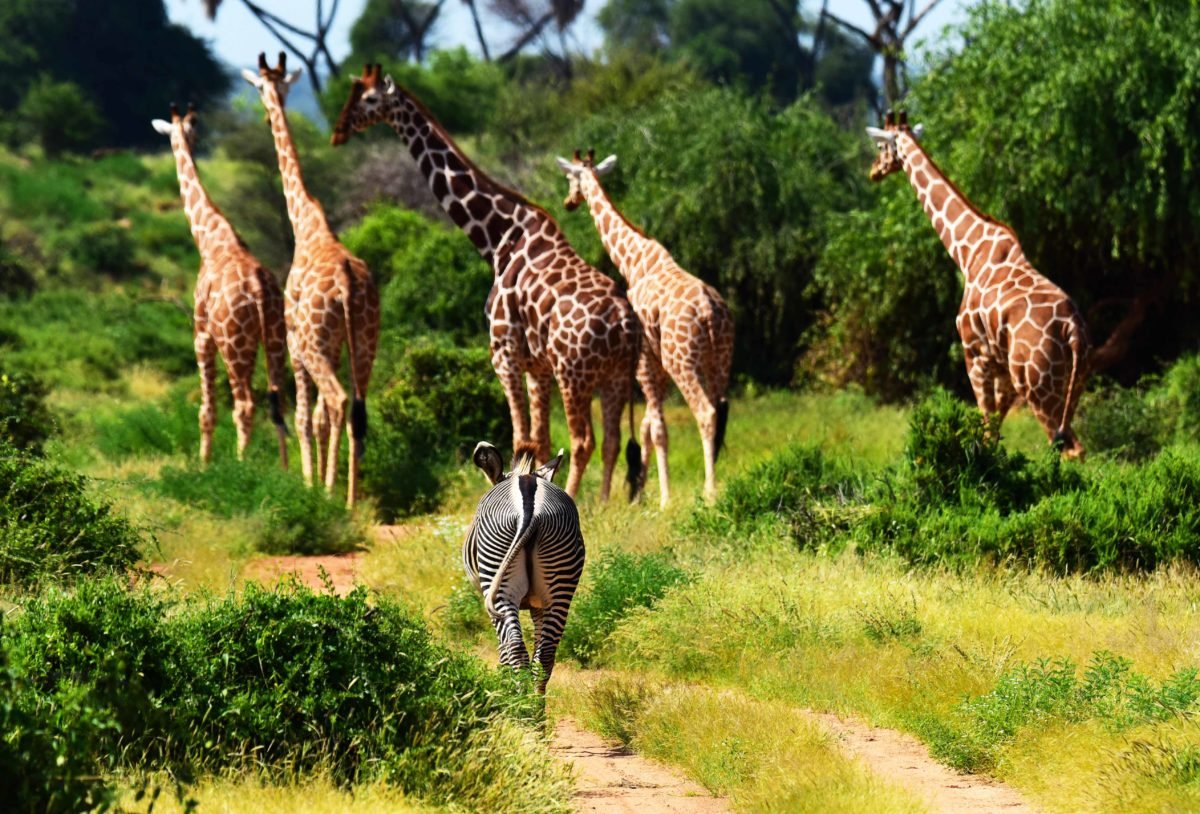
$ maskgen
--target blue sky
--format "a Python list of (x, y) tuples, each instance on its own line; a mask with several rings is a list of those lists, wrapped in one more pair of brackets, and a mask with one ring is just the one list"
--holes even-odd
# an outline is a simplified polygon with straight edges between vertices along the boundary
[[(224, 0), (216, 22), (208, 21), (201, 0), (165, 0), (169, 16), (212, 44), (216, 54), (231, 65), (250, 67), (260, 51), (275, 52), (279, 45), (238, 0)], [(446, 0), (433, 42), (438, 48), (464, 45), (474, 53), (479, 51), (467, 6), (460, 0)], [(341, 0), (334, 31), (330, 43), (335, 59), (344, 58), (349, 49), (348, 30), (365, 5), (365, 0)], [(313, 28), (315, 2), (299, 0), (256, 0), (260, 5), (303, 28)], [(601, 34), (593, 19), (605, 0), (588, 0), (584, 13), (584, 20), (574, 28), (576, 45), (586, 52), (601, 45)], [(918, 36), (932, 36), (944, 26), (962, 18), (962, 6), (970, 0), (943, 0), (918, 30)], [(829, 10), (856, 24), (868, 25), (871, 19), (865, 0), (830, 0)], [(495, 30), (484, 30), (493, 52), (501, 50), (514, 38), (515, 32), (505, 26)], [(820, 8), (819, 0), (805, 0), (804, 7), (811, 12)]]

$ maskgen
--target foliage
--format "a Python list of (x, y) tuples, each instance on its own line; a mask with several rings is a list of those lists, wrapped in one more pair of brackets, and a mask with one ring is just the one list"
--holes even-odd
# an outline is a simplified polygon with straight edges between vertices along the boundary
[(582, 665), (587, 666), (598, 661), (609, 636), (623, 619), (637, 608), (649, 608), (672, 587), (687, 581), (689, 575), (662, 552), (636, 555), (610, 549), (605, 551), (590, 568), (591, 576), (590, 588), (575, 598), (560, 644), (560, 653), (578, 660)]
[(862, 490), (861, 476), (842, 460), (829, 457), (817, 447), (804, 444), (792, 444), (729, 481), (713, 506), (700, 507), (684, 524), (685, 531), (701, 533), (715, 539), (731, 539), (743, 542), (758, 528), (763, 527), (770, 533), (776, 531), (782, 522), (797, 541), (807, 545), (819, 543), (826, 537), (829, 521), (819, 504), (823, 502), (838, 504), (857, 501)]
[(54, 430), (54, 422), (44, 402), (49, 390), (36, 376), (20, 371), (6, 372), (0, 371), (0, 443), (33, 453), (40, 453), (43, 443)]
[(342, 238), (348, 249), (365, 261), (372, 271), (381, 291), (381, 307), (388, 315), (385, 344), (399, 343), (411, 337), (432, 333), (444, 334), (459, 343), (481, 340), (487, 330), (483, 307), (492, 283), (492, 272), (466, 237), (459, 231), (431, 222), (420, 215), (394, 206), (380, 204), (373, 207), (359, 223), (343, 234)]
[(14, 328), (20, 342), (4, 352), (9, 364), (23, 369), (39, 371), (47, 386), (77, 388), (94, 392), (115, 388), (122, 374), (136, 363), (150, 365), (173, 377), (191, 373), (196, 370), (189, 311), (175, 303), (155, 298), (142, 299), (116, 290), (94, 294), (81, 289), (41, 289), (26, 301), (0, 300), (0, 324)]
[(446, 605), (443, 617), (443, 627), (446, 633), (458, 638), (470, 639), (492, 629), (491, 623), (484, 607), (481, 593), (470, 580), (464, 576), (452, 589)]
[[(1200, 249), (1192, 223), (1200, 192), (1187, 180), (1200, 152), (1200, 112), (1192, 102), (1200, 90), (1200, 48), (1184, 33), (1200, 21), (1200, 9), (1183, 3), (1146, 13), (1115, 0), (1082, 5), (1061, 0), (1041, 0), (1012, 8), (996, 1), (973, 8), (961, 34), (973, 45), (952, 59), (942, 59), (913, 92), (950, 148), (944, 155), (958, 182), (986, 208), (1011, 221), (1033, 263), (1086, 307), (1105, 298), (1147, 294), (1162, 286), (1161, 312), (1143, 328), (1135, 349), (1139, 355), (1171, 356), (1196, 340), (1195, 332), (1176, 332), (1176, 312), (1188, 314), (1199, 281), (1193, 272)], [(995, 53), (1019, 54), (1016, 59), (992, 60)]]
[(1159, 683), (1133, 671), (1131, 662), (1107, 652), (1097, 652), (1081, 676), (1070, 659), (1041, 660), (1005, 671), (989, 692), (960, 702), (950, 722), (930, 732), (934, 754), (962, 771), (988, 771), (994, 768), (998, 750), (1012, 740), (1023, 726), (1046, 726), (1051, 719), (1082, 721), (1095, 719), (1111, 730), (1122, 731), (1149, 722), (1193, 714), (1200, 705), (1200, 679), (1195, 668), (1183, 668)]
[(247, 516), (254, 518), (259, 526), (254, 540), (258, 550), (270, 554), (322, 554), (346, 552), (359, 547), (365, 540), (365, 532), (340, 501), (319, 487), (307, 487), (295, 473), (282, 470), (274, 459), (259, 454), (247, 462), (221, 458), (204, 467), (163, 467), (158, 478), (145, 484), (147, 489), (190, 505), (197, 506), (222, 517)]
[[(386, 599), (367, 600), (365, 588), (344, 597), (313, 593), (293, 583), (270, 591), (250, 585), (241, 593), (186, 602), (145, 589), (130, 590), (113, 580), (84, 583), (74, 593), (54, 592), (29, 600), (0, 632), (12, 669), (34, 697), (38, 725), (55, 727), (55, 736), (73, 737), (89, 723), (65, 718), (58, 688), (74, 685), (97, 717), (120, 723), (102, 731), (75, 757), (99, 769), (169, 769), (186, 780), (197, 771), (248, 770), (286, 778), (321, 770), (342, 784), (385, 778), (432, 801), (527, 812), (544, 805), (558, 811), (565, 787), (545, 752), (507, 736), (514, 727), (524, 730), (540, 716), (528, 683), (514, 682), (509, 674), (487, 673), (469, 656), (448, 652), (434, 642), (423, 624)], [(524, 771), (511, 779), (485, 767), (507, 748)], [(457, 771), (441, 773), (442, 744), (459, 750)], [(473, 784), (458, 773), (482, 772), (486, 783)], [(103, 771), (91, 772), (93, 788), (103, 783)]]
[(95, 106), (79, 86), (72, 82), (57, 82), (47, 75), (42, 75), (30, 85), (15, 113), (19, 131), (24, 139), (40, 144), (47, 157), (54, 158), (66, 151), (77, 151), (92, 142), (102, 127), (103, 122)]
[(509, 432), (507, 402), (491, 369), (489, 352), (483, 348), (459, 348), (422, 338), (409, 344), (393, 369), (383, 364), (379, 374), (390, 379), (373, 413), (372, 429), (362, 466), (363, 490), (377, 499), (385, 522), (408, 513), (433, 509), (441, 492), (441, 474), (445, 466), (470, 453), (477, 441), (504, 437)]
[(1074, 425), (1088, 452), (1125, 461), (1142, 461), (1158, 453), (1169, 440), (1173, 429), (1169, 404), (1162, 399), (1151, 397), (1147, 387), (1153, 389), (1151, 382), (1144, 379), (1138, 386), (1127, 389), (1108, 381), (1093, 387), (1081, 399)]
[[(628, 219), (661, 242), (687, 271), (715, 286), (730, 304), (738, 327), (734, 369), (765, 382), (790, 381), (801, 335), (813, 318), (806, 291), (824, 240), (824, 214), (853, 204), (855, 184), (848, 161), (858, 153), (853, 142), (808, 96), (776, 114), (767, 105), (723, 88), (662, 97), (657, 103), (631, 113), (599, 114), (581, 123), (569, 144), (595, 145), (598, 155), (618, 154), (619, 169), (605, 178), (606, 191)], [(608, 265), (589, 214), (584, 209), (561, 220), (573, 244), (587, 257)], [(542, 179), (559, 196), (566, 187), (561, 171), (547, 160)], [(771, 347), (770, 355), (755, 351)]]
[(45, 460), (13, 447), (0, 438), (0, 584), (32, 585), (46, 580), (71, 579), (92, 573), (119, 572), (130, 568), (138, 559), (143, 541), (138, 531), (106, 502), (88, 495), (86, 480)]
[(90, 146), (101, 142), (125, 146), (152, 144), (158, 139), (146, 125), (147, 111), (164, 109), (171, 100), (193, 100), (202, 106), (224, 94), (229, 81), (205, 44), (182, 27), (169, 22), (163, 0), (118, 0), (98, 9), (90, 4), (63, 0), (9, 0), (0, 10), (0, 110), (13, 111), (19, 104), (29, 112), (31, 87), (39, 108), (45, 111), (46, 88), (36, 89), (39, 82), (75, 83), (103, 118), (103, 130), (76, 132), (71, 136)]

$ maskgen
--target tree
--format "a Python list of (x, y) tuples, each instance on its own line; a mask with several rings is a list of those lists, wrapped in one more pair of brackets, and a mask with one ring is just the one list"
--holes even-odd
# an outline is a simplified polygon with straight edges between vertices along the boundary
[[(320, 61), (324, 59), (326, 75), (335, 76), (339, 73), (339, 66), (328, 49), (328, 38), (338, 10), (339, 0), (332, 0), (326, 15), (323, 0), (315, 0), (315, 21), (312, 29), (305, 29), (267, 10), (252, 0), (240, 0), (243, 4), (276, 39), (286, 49), (303, 62), (313, 87), (319, 93), (322, 88)], [(223, 0), (203, 0), (209, 19), (215, 19)], [(302, 49), (301, 44), (307, 44), (308, 50)]]
[(926, 0), (918, 11), (913, 0), (864, 0), (876, 21), (873, 31), (861, 28), (828, 11), (827, 4), (822, 8), (821, 15), (833, 21), (848, 31), (860, 36), (883, 61), (883, 91), (885, 107), (893, 107), (906, 93), (908, 84), (906, 72), (905, 45), (908, 38), (928, 14), (939, 4), (942, 0)]
[[(82, 0), (6, 0), (0, 4), (0, 111), (14, 111), (31, 88), (44, 76), (57, 83), (74, 83), (104, 121), (87, 139), (75, 140), (78, 148), (103, 143), (126, 146), (160, 144), (159, 137), (144, 124), (151, 112), (164, 110), (171, 101), (193, 101), (202, 106), (224, 94), (229, 81), (203, 42), (168, 20), (162, 0), (113, 0), (100, 7)], [(30, 101), (30, 114), (38, 107), (43, 120), (50, 113), (44, 107), (49, 86), (38, 86), (42, 98)]]
[(32, 84), (25, 94), (16, 112), (19, 128), (25, 138), (39, 143), (48, 157), (56, 157), (64, 151), (79, 149), (92, 142), (103, 126), (103, 121), (91, 100), (85, 96), (81, 88), (73, 82), (57, 82), (44, 74)]
[(350, 30), (353, 63), (408, 61), (423, 62), (428, 48), (428, 43), (445, 1), (423, 2), (419, 0), (369, 0)]

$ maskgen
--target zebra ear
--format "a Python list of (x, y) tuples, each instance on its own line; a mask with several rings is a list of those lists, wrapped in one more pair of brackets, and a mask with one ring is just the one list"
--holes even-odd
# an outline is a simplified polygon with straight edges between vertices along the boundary
[(553, 458), (545, 464), (537, 469), (535, 473), (537, 477), (539, 477), (548, 481), (553, 481), (558, 469), (562, 463), (564, 455), (564, 450), (560, 449), (559, 453)]
[(503, 461), (497, 449), (488, 442), (478, 442), (473, 454), (473, 462), (485, 475), (493, 485), (499, 482), (503, 476)]

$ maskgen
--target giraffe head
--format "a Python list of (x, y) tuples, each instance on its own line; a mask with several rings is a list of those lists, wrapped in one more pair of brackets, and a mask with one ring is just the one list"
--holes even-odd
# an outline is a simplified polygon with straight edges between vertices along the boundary
[(564, 203), (565, 208), (569, 211), (575, 210), (584, 199), (581, 181), (585, 173), (591, 174), (593, 178), (606, 174), (615, 167), (617, 159), (615, 155), (610, 155), (598, 164), (594, 163), (594, 150), (589, 148), (586, 158), (581, 158), (580, 150), (575, 149), (572, 161), (560, 157), (556, 159), (560, 167), (567, 176), (569, 181), (569, 191)]
[(189, 103), (187, 112), (181, 116), (175, 103), (170, 106), (171, 120), (154, 119), (151, 124), (158, 133), (171, 137), (174, 146), (177, 135), (189, 149), (194, 148), (196, 139), (196, 112), (194, 106)]
[(349, 96), (333, 129), (331, 143), (335, 146), (345, 143), (353, 132), (360, 132), (386, 119), (390, 105), (397, 97), (397, 88), (391, 76), (382, 76), (380, 64), (369, 64), (364, 66), (362, 77), (353, 78)]
[(531, 474), (548, 481), (552, 481), (563, 460), (564, 450), (560, 450), (558, 455), (540, 467), (535, 468), (536, 445), (519, 445), (515, 452), (509, 473), (504, 473), (502, 459), (496, 447), (484, 440), (477, 444), (473, 454), (473, 461), (493, 486), (514, 474), (521, 475)]
[(885, 116), (884, 128), (867, 127), (867, 133), (875, 140), (878, 150), (878, 154), (870, 170), (869, 177), (871, 181), (878, 182), (888, 175), (902, 169), (902, 158), (897, 143), (897, 137), (903, 132), (915, 139), (919, 139), (923, 131), (923, 124), (910, 128), (907, 119), (907, 111), (901, 111), (898, 118), (890, 109)]
[(261, 96), (268, 87), (272, 87), (277, 95), (280, 106), (285, 104), (289, 88), (300, 78), (302, 71), (298, 69), (288, 74), (286, 68), (286, 54), (280, 51), (277, 66), (273, 68), (269, 66), (264, 53), (260, 53), (258, 59), (258, 73), (243, 68), (242, 74), (244, 78), (258, 90)]

